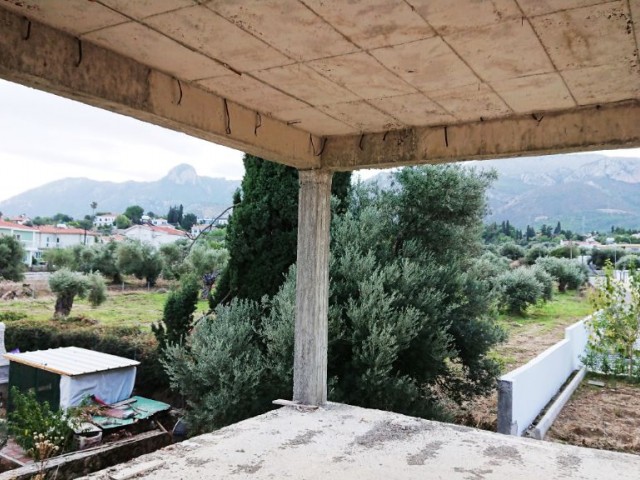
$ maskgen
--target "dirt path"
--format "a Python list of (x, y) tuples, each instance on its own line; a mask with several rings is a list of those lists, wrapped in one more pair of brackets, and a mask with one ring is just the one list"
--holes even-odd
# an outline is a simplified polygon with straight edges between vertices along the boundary
[(619, 451), (640, 454), (640, 385), (628, 384), (620, 381), (616, 382), (605, 381), (606, 385), (601, 387), (591, 385), (585, 380), (561, 412), (546, 436), (547, 440), (594, 448)]

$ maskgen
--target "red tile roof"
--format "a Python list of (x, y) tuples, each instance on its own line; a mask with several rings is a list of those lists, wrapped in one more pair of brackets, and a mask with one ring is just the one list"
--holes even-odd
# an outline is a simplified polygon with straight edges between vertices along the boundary
[(10, 228), (18, 230), (27, 231), (37, 231), (37, 229), (32, 227), (22, 225), (17, 223), (5, 221), (5, 220), (0, 219), (0, 228)]
[[(64, 234), (78, 234), (83, 235), (85, 234), (85, 230), (77, 228), (62, 228), (46, 225), (41, 226), (37, 229), (42, 233), (46, 233), (59, 235)], [(86, 233), (88, 235), (96, 235), (96, 233), (91, 231), (92, 230), (87, 230)]]

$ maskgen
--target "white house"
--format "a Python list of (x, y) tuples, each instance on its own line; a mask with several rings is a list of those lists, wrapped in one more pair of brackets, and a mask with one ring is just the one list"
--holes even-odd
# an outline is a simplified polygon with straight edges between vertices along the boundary
[(123, 232), (126, 237), (130, 239), (148, 243), (156, 247), (158, 247), (164, 244), (172, 243), (178, 240), (186, 237), (186, 233), (169, 226), (138, 225), (134, 225)]
[(96, 233), (89, 230), (85, 230), (77, 228), (63, 228), (59, 226), (50, 226), (46, 225), (38, 228), (39, 234), (39, 239), (38, 248), (44, 250), (52, 248), (63, 248), (78, 245), (90, 245), (98, 241)]
[(95, 216), (93, 223), (96, 227), (111, 226), (115, 225), (115, 221), (118, 214), (108, 213), (104, 214), (98, 215)]
[(40, 252), (38, 248), (39, 232), (36, 228), (29, 227), (12, 222), (8, 222), (0, 219), (0, 235), (12, 236), (22, 243), (25, 253), (22, 261), (27, 265), (32, 265), (34, 257), (36, 259), (40, 257)]
[(167, 219), (163, 218), (153, 218), (152, 220), (151, 218), (151, 223), (155, 226), (165, 226), (169, 225)]

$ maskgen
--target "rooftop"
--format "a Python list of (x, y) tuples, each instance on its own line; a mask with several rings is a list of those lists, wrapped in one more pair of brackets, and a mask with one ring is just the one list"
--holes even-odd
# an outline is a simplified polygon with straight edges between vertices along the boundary
[(382, 411), (330, 403), (314, 412), (301, 412), (292, 407), (285, 407), (164, 449), (84, 478), (106, 480), (112, 478), (125, 478), (125, 472), (141, 471), (140, 478), (163, 480), (206, 478), (211, 479), (288, 479), (324, 480), (328, 478), (365, 480), (394, 479), (437, 479), (458, 480), (507, 479), (511, 480), (576, 478), (584, 480), (610, 478), (620, 480), (637, 480), (640, 469), (640, 456), (602, 451), (509, 436), (453, 425), (419, 419)]
[(19, 363), (61, 375), (74, 376), (128, 367), (137, 366), (141, 362), (121, 357), (77, 347), (62, 347), (53, 349), (20, 353), (8, 353), (3, 356), (13, 362)]

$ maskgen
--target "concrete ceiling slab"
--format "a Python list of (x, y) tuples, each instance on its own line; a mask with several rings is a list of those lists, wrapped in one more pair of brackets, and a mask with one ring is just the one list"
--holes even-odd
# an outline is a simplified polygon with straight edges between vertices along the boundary
[(446, 37), (447, 42), (464, 58), (475, 72), (486, 81), (499, 80), (521, 76), (553, 72), (553, 66), (537, 37), (530, 25), (519, 18), (482, 28), (467, 31)]
[(234, 101), (242, 105), (257, 109), (258, 111), (269, 114), (281, 110), (289, 110), (307, 107), (306, 104), (285, 94), (276, 90), (268, 85), (253, 78), (245, 74), (241, 75), (232, 74), (226, 76), (203, 80), (196, 82), (205, 88), (223, 97)]
[(377, 49), (369, 52), (384, 65), (408, 83), (425, 92), (477, 83), (479, 80), (473, 72), (451, 49), (439, 36), (427, 39), (395, 46)]
[(518, 0), (519, 4), (526, 15), (532, 17), (545, 14), (568, 10), (603, 3), (610, 0), (564, 0), (560, 1), (556, 0)]
[(454, 89), (440, 91), (431, 93), (430, 97), (440, 105), (455, 116), (460, 121), (480, 121), (481, 118), (484, 119), (494, 118), (510, 114), (511, 110), (487, 85), (478, 83), (478, 84), (461, 87)]
[(229, 75), (229, 70), (218, 63), (177, 43), (173, 40), (145, 26), (135, 22), (130, 22), (99, 30), (85, 35), (81, 38), (119, 53), (125, 54), (128, 50), (129, 41), (135, 41), (137, 46), (136, 51), (132, 53), (131, 58), (151, 67), (189, 81), (207, 77)]
[(640, 69), (637, 64), (617, 67), (605, 66), (592, 67), (575, 70), (564, 71), (562, 74), (579, 104), (584, 105), (593, 105), (620, 101), (631, 98), (640, 98)]
[(415, 93), (416, 89), (401, 80), (378, 62), (375, 58), (364, 52), (360, 52), (308, 62), (307, 65), (333, 81), (357, 93), (360, 98), (365, 99), (387, 97)]
[(562, 70), (603, 65), (610, 65), (623, 63), (633, 57), (636, 47), (630, 14), (624, 1), (617, 1), (533, 18), (532, 22), (542, 41), (558, 69)]
[(397, 96), (385, 98), (369, 100), (371, 104), (396, 118), (403, 123), (407, 125), (427, 126), (428, 125), (439, 125), (456, 122), (456, 118), (444, 111), (441, 107), (422, 94), (410, 94), (412, 95)]
[(357, 45), (364, 49), (370, 49), (414, 41), (434, 36), (435, 32), (405, 0), (370, 0), (366, 2), (349, 2), (342, 0), (304, 0), (305, 4), (330, 23), (339, 31)]
[[(356, 168), (360, 166), (498, 156), (640, 145), (638, 122), (627, 124), (640, 116), (637, 19), (640, 15), (640, 0), (234, 0), (0, 0), (0, 77), (119, 112), (301, 168)], [(332, 137), (320, 156), (313, 135)], [(363, 133), (371, 150), (361, 147)]]
[(576, 106), (569, 91), (560, 75), (556, 73), (551, 73), (517, 78), (500, 81), (493, 84), (495, 90), (515, 113), (529, 113), (539, 111), (550, 111), (570, 108)]
[(417, 11), (440, 35), (447, 35), (458, 32), (477, 28), (502, 22), (508, 19), (521, 18), (521, 13), (515, 0), (495, 0), (489, 1), (467, 0), (408, 0)]
[(241, 28), (253, 34), (289, 57), (298, 61), (305, 61), (324, 57), (344, 54), (356, 51), (357, 47), (302, 3), (295, 1), (269, 0), (212, 0), (206, 4), (208, 8), (212, 9)]
[(129, 21), (126, 17), (98, 3), (84, 0), (67, 0), (63, 8), (58, 4), (49, 0), (5, 0), (0, 3), (1, 7), (53, 27), (63, 29), (76, 36), (99, 29)]
[(351, 102), (321, 106), (322, 110), (336, 118), (355, 127), (359, 132), (374, 131), (383, 131), (401, 128), (402, 124), (391, 116), (384, 113), (376, 109), (364, 101)]
[(136, 19), (141, 19), (185, 7), (192, 6), (196, 3), (195, 0), (137, 0), (133, 1), (129, 0), (98, 0), (102, 4), (108, 6), (117, 11), (130, 16)]
[(286, 122), (287, 124), (319, 136), (323, 136), (340, 135), (346, 132), (351, 133), (357, 133), (357, 129), (338, 120), (312, 107), (306, 107), (298, 109), (280, 111), (273, 113), (273, 117)]
[(249, 34), (207, 8), (203, 6), (195, 6), (147, 18), (144, 22), (160, 30), (173, 38), (211, 57), (219, 60), (229, 65), (240, 72), (251, 71), (292, 63), (290, 59), (262, 41)]
[(293, 96), (314, 105), (325, 105), (331, 103), (338, 103), (356, 100), (358, 99), (357, 95), (327, 79), (306, 65), (300, 64), (296, 64), (260, 71), (255, 74), (258, 78), (281, 90), (289, 93)]

